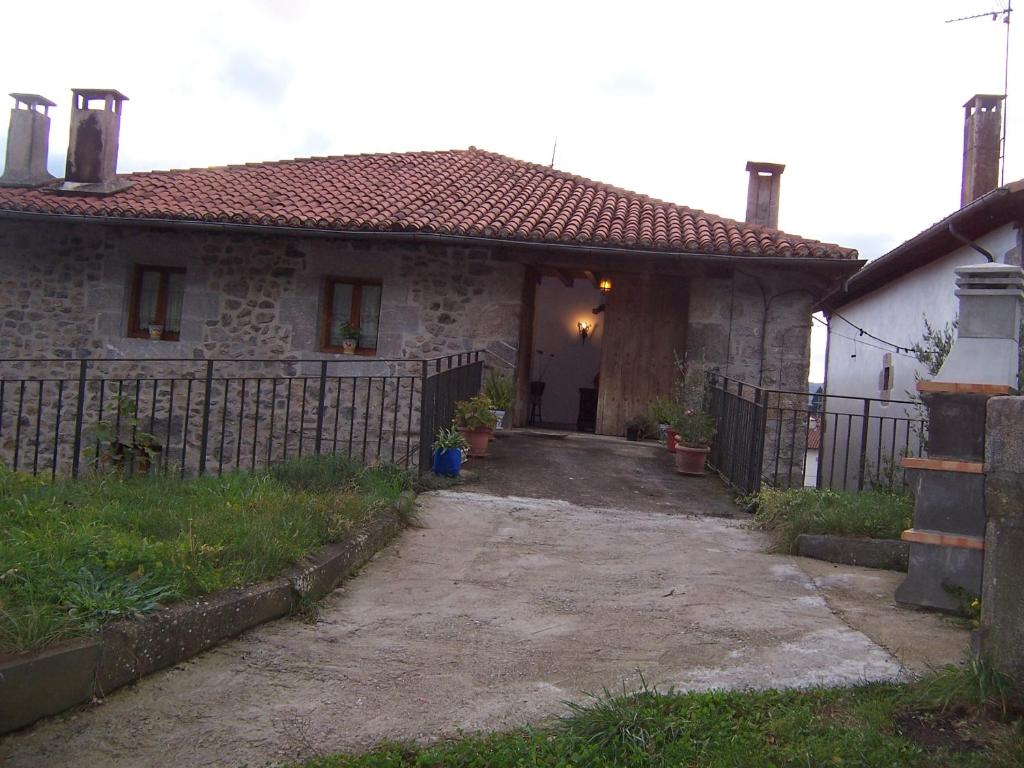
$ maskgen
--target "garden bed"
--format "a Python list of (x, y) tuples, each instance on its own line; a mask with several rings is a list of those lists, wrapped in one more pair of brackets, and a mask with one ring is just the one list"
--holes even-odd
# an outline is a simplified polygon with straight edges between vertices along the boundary
[(788, 554), (798, 554), (801, 534), (867, 539), (898, 540), (903, 530), (910, 528), (913, 515), (913, 501), (908, 495), (879, 491), (868, 491), (860, 493), (802, 488), (784, 490), (765, 488), (756, 496), (757, 510), (754, 517), (755, 526), (772, 534), (777, 551)]
[(388, 542), (412, 511), (411, 476), (393, 468), (362, 470), (340, 459), (325, 457), (285, 465), (270, 472), (181, 481), (156, 477), (125, 479), (113, 477), (47, 484), (7, 473), (0, 477), (0, 510), (7, 534), (0, 546), (0, 615), (4, 658), (0, 660), (0, 734), (106, 693), (144, 675), (176, 663), (260, 623), (292, 613), (327, 592)]

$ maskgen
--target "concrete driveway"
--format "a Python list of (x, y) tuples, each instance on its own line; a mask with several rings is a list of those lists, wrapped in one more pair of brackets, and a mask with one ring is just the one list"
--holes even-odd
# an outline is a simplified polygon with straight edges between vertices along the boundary
[[(429, 739), (459, 731), (516, 727), (563, 711), (561, 701), (636, 685), (640, 674), (662, 688), (835, 685), (887, 679), (962, 658), (967, 635), (946, 618), (895, 608), (890, 595), (902, 576), (765, 554), (766, 541), (738, 519), (672, 513), (666, 497), (652, 505), (585, 506), (562, 500), (494, 495), (486, 476), (485, 469), (476, 488), (493, 493), (439, 492), (421, 496), (422, 527), (408, 530), (352, 580), (325, 600), (318, 624), (289, 619), (266, 625), (180, 666), (152, 676), (96, 705), (0, 740), (0, 764), (8, 766), (216, 766), (257, 765), (338, 750), (359, 750), (385, 739)], [(669, 474), (666, 488), (686, 497), (694, 486)], [(662, 460), (637, 452), (641, 466)], [(628, 451), (655, 451), (639, 445)]]

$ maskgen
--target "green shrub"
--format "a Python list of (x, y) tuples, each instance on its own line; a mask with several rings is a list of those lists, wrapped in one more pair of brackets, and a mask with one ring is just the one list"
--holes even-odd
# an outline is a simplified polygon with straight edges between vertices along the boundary
[(484, 393), (490, 400), (494, 409), (507, 411), (512, 408), (515, 394), (514, 385), (512, 378), (493, 369), (484, 382)]
[(798, 536), (803, 533), (894, 539), (912, 525), (913, 503), (910, 496), (881, 491), (869, 491), (858, 493), (800, 488), (784, 490), (765, 488), (756, 496), (757, 510), (754, 519), (755, 526), (773, 534), (780, 552), (795, 553)]

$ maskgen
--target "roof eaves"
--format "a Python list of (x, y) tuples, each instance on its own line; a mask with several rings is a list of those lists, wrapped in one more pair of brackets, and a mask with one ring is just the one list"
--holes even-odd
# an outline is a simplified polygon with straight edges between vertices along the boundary
[[(867, 263), (863, 268), (847, 279), (841, 288), (823, 300), (820, 308), (838, 308), (882, 286), (890, 280), (925, 265), (962, 246), (963, 242), (950, 234), (950, 227), (967, 227), (967, 236), (980, 236), (983, 232), (971, 232), (981, 223), (986, 231), (1015, 219), (1012, 204), (1020, 194), (1022, 209), (1017, 215), (1024, 214), (1024, 178), (993, 190), (954, 212), (880, 257)], [(985, 215), (1000, 213), (1000, 203), (1007, 203), (1004, 218), (996, 221), (984, 221)]]

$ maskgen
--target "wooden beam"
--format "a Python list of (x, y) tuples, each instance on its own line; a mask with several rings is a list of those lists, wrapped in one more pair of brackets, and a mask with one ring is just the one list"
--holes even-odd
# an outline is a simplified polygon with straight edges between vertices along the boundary
[(984, 474), (984, 464), (980, 462), (973, 462), (957, 460), (910, 457), (903, 457), (900, 462), (900, 466), (905, 469), (943, 471), (971, 474)]
[(908, 542), (934, 545), (936, 546), (962, 548), (978, 550), (984, 550), (984, 541), (982, 537), (959, 535), (920, 529), (907, 529), (902, 532), (901, 539)]
[(559, 268), (556, 271), (557, 276), (566, 288), (572, 288), (574, 284), (574, 277), (568, 270)]

